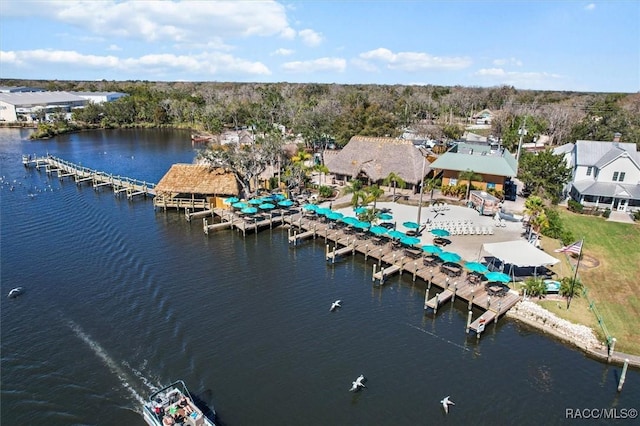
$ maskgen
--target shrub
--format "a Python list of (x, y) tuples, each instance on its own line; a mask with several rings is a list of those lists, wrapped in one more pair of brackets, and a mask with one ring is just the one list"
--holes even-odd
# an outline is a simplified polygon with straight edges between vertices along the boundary
[(640, 210), (636, 210), (638, 211), (635, 211), (633, 215), (633, 219), (636, 221), (640, 221)]
[(546, 294), (546, 286), (542, 278), (528, 278), (525, 282), (525, 287), (529, 296), (543, 298)]
[(334, 194), (334, 189), (329, 186), (323, 185), (318, 188), (319, 195), (324, 198), (329, 198), (333, 196)]
[(576, 201), (570, 199), (568, 202), (568, 209), (573, 212), (580, 213), (582, 213), (584, 208), (583, 205)]
[(610, 208), (606, 208), (603, 213), (603, 217), (605, 218), (609, 218), (610, 214), (611, 214), (611, 210)]

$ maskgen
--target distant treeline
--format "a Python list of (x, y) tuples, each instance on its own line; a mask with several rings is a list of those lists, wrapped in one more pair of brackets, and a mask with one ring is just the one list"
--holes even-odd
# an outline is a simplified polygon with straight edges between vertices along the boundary
[(455, 86), (411, 85), (350, 85), (303, 83), (240, 83), (119, 81), (53, 81), (0, 79), (0, 85), (40, 87), (47, 90), (82, 91), (117, 91), (131, 95), (112, 102), (100, 105), (92, 104), (73, 113), (76, 124), (85, 127), (169, 126), (190, 128), (215, 134), (231, 128), (263, 128), (270, 125), (283, 125), (294, 135), (301, 134), (308, 145), (333, 141), (339, 146), (346, 144), (353, 135), (398, 137), (405, 129), (413, 129), (420, 137), (437, 139), (461, 137), (466, 125), (475, 123), (473, 116), (485, 109), (492, 111), (491, 129), (484, 132), (500, 138), (508, 149), (513, 149), (520, 137), (517, 130), (526, 126), (525, 144), (545, 134), (556, 145), (582, 140), (612, 140), (615, 133), (622, 133), (621, 141), (640, 144), (640, 93), (592, 93), (520, 90), (507, 86), (484, 88)]

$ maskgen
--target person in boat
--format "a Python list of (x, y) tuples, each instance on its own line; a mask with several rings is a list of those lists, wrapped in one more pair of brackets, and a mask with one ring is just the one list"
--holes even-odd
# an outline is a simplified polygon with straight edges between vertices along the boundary
[(193, 412), (193, 408), (191, 407), (189, 399), (185, 396), (184, 397), (183, 395), (178, 404), (181, 408), (183, 408), (187, 416), (191, 414)]
[(163, 418), (162, 422), (164, 426), (171, 426), (175, 424), (175, 420), (172, 416), (168, 415), (165, 415)]
[(158, 418), (158, 419), (162, 419), (164, 416), (164, 409), (162, 405), (160, 404), (156, 404), (154, 407), (154, 412)]

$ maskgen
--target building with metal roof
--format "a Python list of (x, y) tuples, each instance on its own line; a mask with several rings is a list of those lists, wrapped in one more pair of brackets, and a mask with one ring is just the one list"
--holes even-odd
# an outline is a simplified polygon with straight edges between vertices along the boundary
[(47, 113), (56, 112), (70, 113), (73, 108), (82, 107), (86, 105), (89, 101), (86, 99), (70, 93), (61, 91), (46, 91), (42, 92), (24, 92), (0, 93), (0, 121), (12, 122), (23, 121), (35, 121), (42, 117)]
[(517, 161), (513, 155), (504, 148), (495, 149), (490, 145), (484, 144), (462, 143), (457, 144), (443, 154), (430, 165), (432, 169), (436, 169), (442, 172), (442, 186), (454, 186), (461, 183), (459, 177), (462, 172), (471, 171), (482, 176), (482, 180), (472, 181), (472, 187), (488, 190), (504, 191), (505, 183), (511, 178), (517, 176)]
[[(620, 211), (631, 211), (640, 209), (640, 155), (634, 143), (622, 143), (618, 141), (596, 141), (578, 140), (571, 151), (571, 160), (569, 164), (573, 171), (572, 181), (568, 186), (569, 196), (584, 205)], [(553, 152), (559, 155), (566, 154), (558, 150)]]

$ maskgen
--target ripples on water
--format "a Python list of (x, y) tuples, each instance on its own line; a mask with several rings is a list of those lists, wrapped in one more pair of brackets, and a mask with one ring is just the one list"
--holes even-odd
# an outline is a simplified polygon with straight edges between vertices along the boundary
[[(208, 404), (214, 404), (225, 424), (247, 425), (354, 424), (563, 424), (565, 407), (631, 407), (639, 401), (638, 372), (631, 372), (620, 396), (615, 391), (618, 369), (585, 359), (581, 354), (507, 320), (489, 328), (480, 342), (465, 335), (466, 305), (446, 306), (435, 316), (423, 312), (424, 284), (411, 282), (411, 276), (392, 277), (382, 289), (371, 285), (371, 263), (358, 256), (331, 265), (323, 262), (324, 241), (320, 239), (289, 248), (282, 228), (244, 236), (232, 230), (205, 236), (198, 221), (189, 224), (178, 212), (154, 212), (150, 200), (127, 201), (104, 188), (98, 191), (21, 167), (20, 154), (40, 150), (101, 170), (157, 181), (173, 162), (191, 162), (191, 145), (183, 145), (176, 133), (133, 132), (140, 145), (131, 144), (127, 132), (95, 132), (47, 142), (20, 142), (0, 132), (2, 232), (2, 292), (21, 284), (27, 292), (15, 301), (2, 297), (2, 424), (143, 424), (139, 405), (153, 389), (180, 378)], [(365, 390), (355, 395), (348, 392), (351, 382), (362, 372), (369, 379)], [(438, 402), (449, 393), (457, 405), (445, 417)], [(341, 298), (344, 308), (329, 313), (331, 301)]]

